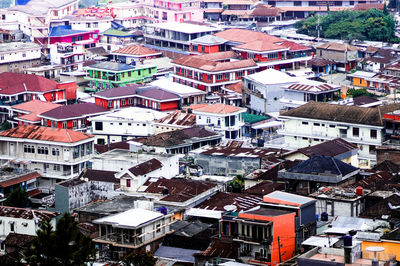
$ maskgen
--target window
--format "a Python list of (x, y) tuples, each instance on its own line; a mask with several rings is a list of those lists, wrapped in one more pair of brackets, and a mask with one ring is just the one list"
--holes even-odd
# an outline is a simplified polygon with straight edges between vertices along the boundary
[(278, 57), (278, 53), (272, 53), (268, 54), (268, 59), (277, 59)]
[(208, 74), (207, 76), (207, 80), (211, 80), (211, 75)]
[(128, 72), (128, 77), (131, 77), (132, 73), (130, 72)]
[(294, 6), (301, 6), (301, 1), (295, 1), (294, 4)]
[(101, 122), (95, 122), (95, 130), (102, 131), (103, 129), (103, 123)]
[(32, 145), (24, 145), (24, 152), (27, 153), (35, 153), (35, 147)]
[(131, 180), (129, 179), (126, 180), (126, 185), (127, 187), (131, 187)]
[(56, 171), (60, 171), (61, 169), (60, 165), (56, 164), (53, 165), (53, 170)]
[(52, 148), (52, 155), (55, 156), (59, 156), (60, 154), (60, 152), (58, 148)]
[(62, 122), (62, 128), (65, 129), (67, 128), (67, 122)]
[(243, 76), (243, 72), (241, 71), (237, 72), (236, 73), (238, 78), (242, 77)]
[(25, 58), (26, 57), (26, 53), (24, 53), (21, 55)]
[(73, 120), (73, 128), (77, 128), (77, 121), (75, 120)]
[(353, 130), (353, 137), (359, 137), (359, 128), (353, 127), (352, 132)]
[(211, 121), (210, 117), (207, 117), (206, 122), (208, 124), (212, 123), (211, 122)]
[(302, 122), (302, 125), (308, 125), (308, 122)]
[(133, 104), (133, 98), (129, 98), (128, 100), (128, 104), (131, 105)]
[(330, 128), (335, 128), (335, 125), (329, 125)]
[(79, 146), (75, 146), (73, 149), (73, 158), (75, 159), (79, 157)]
[(376, 150), (376, 146), (374, 145), (369, 145), (369, 153), (371, 154), (375, 154)]
[(126, 100), (124, 99), (121, 100), (121, 104), (122, 106), (126, 105)]
[(156, 226), (156, 231), (158, 234), (161, 230), (160, 231), (161, 226), (162, 225), (158, 224)]
[(15, 222), (10, 222), (10, 231), (13, 232), (15, 231)]
[(113, 102), (112, 101), (108, 101), (108, 106), (109, 108), (113, 107)]
[(38, 154), (43, 154), (48, 155), (49, 151), (48, 152), (48, 147), (38, 146)]
[(320, 126), (320, 124), (319, 123), (315, 123), (312, 125), (316, 126)]
[(371, 129), (370, 134), (370, 138), (375, 139), (377, 139), (377, 130)]
[(123, 123), (119, 123), (120, 127), (122, 124)]
[(223, 78), (223, 74), (217, 74), (217, 80), (222, 80)]

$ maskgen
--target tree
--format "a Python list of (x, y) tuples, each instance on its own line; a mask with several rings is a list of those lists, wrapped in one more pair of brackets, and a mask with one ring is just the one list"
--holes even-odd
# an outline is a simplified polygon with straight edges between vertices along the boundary
[(150, 252), (145, 252), (141, 251), (143, 252), (133, 252), (127, 255), (123, 260), (123, 264), (126, 266), (152, 266), (156, 264), (157, 259), (152, 256), (154, 255)]
[(1, 124), (0, 131), (2, 131), (7, 130), (12, 128), (12, 126), (10, 122), (6, 121), (5, 122)]
[(21, 189), (21, 187), (17, 187), (19, 188), (14, 189), (8, 196), (4, 203), (4, 205), (13, 207), (17, 207), (24, 208), (29, 206), (30, 205), (30, 201), (27, 193), (25, 189)]
[(85, 265), (94, 255), (95, 251), (91, 239), (83, 235), (79, 230), (77, 226), (77, 223), (71, 215), (67, 213), (65, 213), (62, 218), (58, 221), (55, 232), (48, 220), (41, 223), (40, 228), (37, 232), (38, 237), (33, 243), (27, 253), (28, 254), (26, 259), (30, 265), (45, 266), (55, 265), (53, 266)]
[(239, 193), (242, 192), (244, 185), (244, 181), (242, 176), (241, 175), (237, 175), (228, 185), (228, 189), (229, 188), (231, 192)]
[(386, 1), (385, 3), (384, 1), (383, 12), (386, 16), (387, 15), (389, 14), (387, 7)]

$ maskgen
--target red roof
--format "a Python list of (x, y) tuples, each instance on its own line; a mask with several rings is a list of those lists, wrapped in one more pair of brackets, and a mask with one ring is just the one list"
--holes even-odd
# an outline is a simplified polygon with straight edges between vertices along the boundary
[(55, 142), (72, 143), (92, 138), (94, 137), (92, 135), (76, 131), (65, 129), (35, 126), (33, 125), (23, 125), (4, 131), (0, 132), (1, 137), (15, 138), (35, 140), (38, 140)]
[(283, 46), (290, 49), (288, 50), (291, 51), (297, 51), (306, 50), (310, 50), (313, 48), (305, 46), (304, 46), (294, 42), (290, 41), (286, 41), (280, 45)]
[(27, 174), (11, 179), (3, 181), (0, 181), (0, 187), (6, 188), (7, 187), (27, 181), (41, 177), (41, 175), (37, 172), (34, 172)]
[(32, 220), (36, 219), (40, 222), (47, 219), (51, 219), (55, 218), (58, 214), (57, 212), (53, 212), (40, 210), (27, 209), (14, 207), (4, 206), (0, 206), (0, 216), (3, 217), (10, 217), (23, 219)]
[(244, 110), (244, 108), (218, 103), (210, 105), (199, 105), (201, 106), (192, 105), (190, 108), (196, 112), (208, 113), (221, 114), (228, 114)]
[(89, 116), (104, 113), (110, 111), (106, 109), (93, 103), (77, 103), (70, 105), (60, 106), (49, 111), (43, 113), (39, 116), (41, 117), (49, 119), (58, 120), (66, 120), (72, 118)]
[(136, 44), (128, 46), (127, 46), (113, 52), (114, 53), (124, 54), (135, 55), (143, 56), (150, 55), (155, 55), (153, 54), (161, 55), (161, 52)]
[(286, 47), (272, 42), (268, 42), (264, 40), (255, 40), (257, 41), (249, 42), (233, 47), (236, 48), (245, 50), (258, 51), (262, 52), (265, 51), (282, 50), (288, 48)]
[(6, 72), (2, 72), (4, 73), (0, 73), (0, 94), (4, 94), (9, 95), (15, 94), (26, 91), (35, 92), (46, 92), (51, 91), (56, 89), (57, 82), (37, 75)]
[(229, 29), (224, 31), (216, 33), (214, 35), (221, 38), (225, 39), (229, 41), (241, 43), (246, 43), (261, 40), (274, 43), (275, 42), (283, 42), (284, 40), (277, 37), (259, 32), (241, 29)]
[(29, 113), (18, 117), (18, 119), (26, 120), (34, 122), (39, 121), (40, 121), (40, 119), (37, 115), (51, 110), (61, 106), (61, 105), (49, 102), (45, 102), (38, 100), (34, 100), (13, 106), (12, 109), (17, 111), (20, 110), (25, 112), (29, 112)]

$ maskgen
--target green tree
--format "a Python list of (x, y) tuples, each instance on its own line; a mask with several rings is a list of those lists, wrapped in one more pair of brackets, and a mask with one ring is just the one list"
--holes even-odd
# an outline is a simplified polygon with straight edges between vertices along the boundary
[(152, 266), (156, 264), (157, 259), (152, 256), (154, 255), (150, 252), (133, 252), (129, 254), (123, 259), (123, 264), (126, 266)]
[(61, 266), (84, 265), (93, 258), (95, 251), (91, 239), (83, 235), (79, 230), (77, 226), (77, 223), (71, 215), (66, 212), (56, 225), (56, 230), (54, 231), (49, 221), (45, 221), (41, 223), (40, 228), (37, 232), (38, 238), (33, 243), (27, 253), (27, 260), (30, 265), (45, 266)]
[(242, 176), (241, 175), (237, 175), (228, 185), (229, 189), (230, 187), (231, 192), (234, 192), (239, 193), (243, 191), (244, 185), (244, 181)]
[(389, 14), (387, 7), (386, 1), (385, 3), (384, 1), (383, 12), (386, 16), (387, 15)]
[(12, 128), (11, 122), (10, 124), (8, 121), (5, 121), (5, 122), (1, 124), (0, 131), (2, 131), (7, 130)]
[(21, 187), (18, 187), (12, 191), (8, 196), (6, 200), (4, 201), (4, 205), (13, 207), (17, 207), (24, 208), (29, 206), (30, 205), (30, 201), (27, 193), (25, 189), (21, 189)]

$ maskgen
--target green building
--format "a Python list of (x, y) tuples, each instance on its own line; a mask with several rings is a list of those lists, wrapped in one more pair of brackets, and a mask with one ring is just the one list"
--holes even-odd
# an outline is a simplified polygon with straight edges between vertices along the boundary
[(89, 84), (86, 90), (89, 91), (101, 91), (105, 89), (109, 89), (115, 87), (120, 87), (130, 85), (136, 83), (145, 82), (151, 80), (152, 76), (156, 74), (157, 70), (156, 66), (148, 65), (138, 65), (134, 66), (113, 62), (101, 62), (84, 68), (87, 74), (85, 79), (89, 80)]

